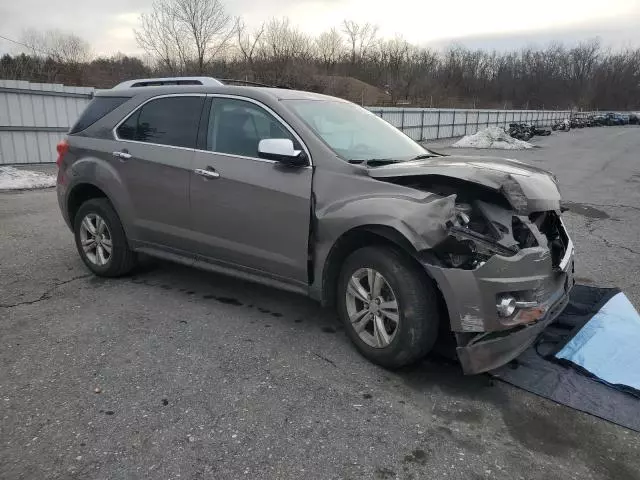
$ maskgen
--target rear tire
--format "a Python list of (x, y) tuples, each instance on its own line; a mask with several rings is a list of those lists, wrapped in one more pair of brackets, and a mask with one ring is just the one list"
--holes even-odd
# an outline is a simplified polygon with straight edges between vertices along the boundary
[(75, 242), (80, 256), (89, 269), (96, 275), (106, 277), (117, 277), (125, 275), (133, 269), (136, 263), (136, 254), (129, 247), (125, 232), (118, 216), (110, 202), (105, 198), (94, 198), (83, 203), (75, 216), (74, 225)]
[[(440, 319), (439, 305), (435, 285), (418, 266), (398, 250), (386, 247), (376, 246), (359, 249), (348, 257), (342, 269), (338, 282), (337, 303), (338, 313), (350, 338), (362, 355), (374, 363), (393, 370), (419, 361), (432, 349), (437, 337)], [(392, 308), (395, 298), (396, 311)], [(353, 295), (354, 289), (359, 295)]]

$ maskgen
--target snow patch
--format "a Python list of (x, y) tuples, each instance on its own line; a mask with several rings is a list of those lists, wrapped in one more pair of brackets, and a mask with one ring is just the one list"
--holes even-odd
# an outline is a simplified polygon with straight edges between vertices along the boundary
[(0, 167), (0, 190), (14, 190), (33, 189), (53, 187), (56, 185), (56, 176), (39, 172), (19, 169), (12, 167)]
[(534, 148), (534, 145), (524, 141), (513, 138), (506, 133), (502, 128), (493, 126), (477, 132), (472, 135), (468, 135), (462, 138), (452, 145), (452, 147), (461, 148), (492, 149), (519, 150)]

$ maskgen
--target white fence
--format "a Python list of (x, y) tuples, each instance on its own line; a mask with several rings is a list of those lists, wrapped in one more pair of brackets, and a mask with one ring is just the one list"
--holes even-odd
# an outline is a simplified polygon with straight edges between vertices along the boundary
[[(90, 100), (94, 89), (87, 87), (70, 87), (57, 84), (45, 84), (22, 81), (0, 80), (0, 164), (50, 163), (56, 160), (55, 146), (73, 124)], [(526, 122), (542, 126), (548, 126), (571, 115), (570, 111), (448, 109), (421, 108), (369, 107), (367, 108), (418, 141), (455, 137), (474, 133), (480, 129), (493, 125), (507, 128), (509, 123)]]
[(555, 123), (571, 116), (571, 111), (525, 110), (495, 110), (455, 109), (376, 107), (366, 107), (372, 112), (404, 132), (414, 140), (421, 141), (462, 136), (476, 133), (480, 129), (490, 126), (508, 127), (510, 123), (531, 123), (541, 127), (549, 127)]
[(94, 88), (64, 86), (60, 84), (52, 84), (32, 83), (24, 81), (0, 80), (0, 164), (18, 164), (55, 162), (57, 156), (55, 146), (73, 124), (89, 101)]

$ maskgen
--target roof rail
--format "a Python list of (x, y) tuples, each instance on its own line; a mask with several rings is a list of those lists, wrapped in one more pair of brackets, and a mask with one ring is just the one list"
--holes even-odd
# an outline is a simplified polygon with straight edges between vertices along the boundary
[(226, 79), (219, 79), (220, 82), (227, 85), (244, 85), (251, 86), (270, 87), (274, 87), (274, 85), (267, 84), (259, 82), (245, 80), (235, 79), (230, 79), (224, 78)]
[(112, 89), (123, 89), (139, 87), (157, 86), (184, 85), (222, 86), (222, 82), (212, 77), (167, 77), (163, 78), (152, 78), (128, 80), (118, 84)]

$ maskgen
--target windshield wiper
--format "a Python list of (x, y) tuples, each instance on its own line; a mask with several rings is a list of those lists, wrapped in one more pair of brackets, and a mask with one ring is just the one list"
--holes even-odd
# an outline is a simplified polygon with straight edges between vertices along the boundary
[(400, 160), (394, 159), (376, 158), (373, 159), (349, 159), (347, 163), (354, 164), (363, 164), (367, 166), (379, 166), (391, 163), (398, 163), (402, 161)]
[(441, 155), (431, 152), (430, 153), (422, 154), (416, 156), (411, 159), (412, 160), (418, 160), (436, 157)]

